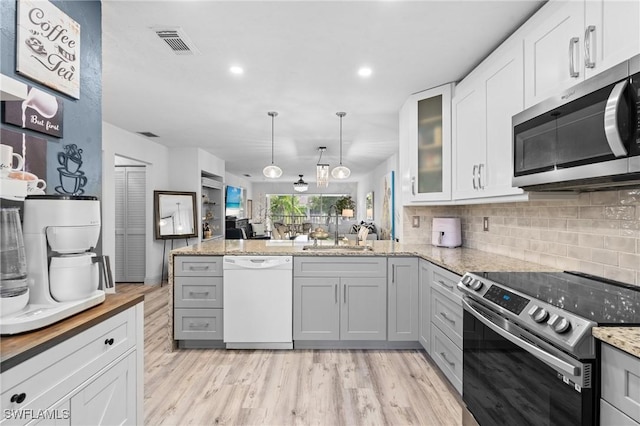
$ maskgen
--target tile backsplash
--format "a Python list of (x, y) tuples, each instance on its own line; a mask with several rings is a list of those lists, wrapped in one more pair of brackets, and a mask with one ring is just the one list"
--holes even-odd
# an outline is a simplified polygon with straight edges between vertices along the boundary
[[(463, 246), (546, 265), (559, 269), (580, 271), (640, 286), (640, 189), (583, 193), (563, 200), (445, 206), (404, 207), (404, 219), (403, 243), (431, 243), (431, 225), (433, 217), (461, 217)], [(483, 231), (484, 218), (488, 218), (489, 230)], [(415, 216), (419, 217), (419, 227), (412, 227)]]

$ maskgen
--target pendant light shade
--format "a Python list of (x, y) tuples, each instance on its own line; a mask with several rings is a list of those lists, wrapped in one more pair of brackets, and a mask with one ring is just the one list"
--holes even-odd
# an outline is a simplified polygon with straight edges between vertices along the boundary
[(300, 179), (298, 181), (294, 182), (294, 190), (297, 192), (304, 192), (308, 190), (308, 185), (303, 179), (303, 175), (299, 175)]
[(324, 188), (328, 187), (329, 179), (329, 164), (323, 163), (321, 162), (322, 156), (327, 147), (319, 147), (320, 155), (317, 165), (316, 172), (316, 182), (318, 188)]
[(342, 164), (342, 119), (346, 114), (346, 112), (337, 112), (336, 114), (340, 119), (340, 165), (334, 168), (331, 173), (334, 178), (339, 179), (345, 179), (349, 177), (351, 172), (350, 169)]
[(271, 111), (267, 113), (271, 117), (272, 121), (272, 132), (271, 139), (272, 145), (271, 160), (271, 164), (267, 166), (263, 169), (263, 173), (265, 177), (270, 178), (279, 178), (283, 173), (281, 168), (274, 164), (274, 118), (279, 114), (275, 111)]

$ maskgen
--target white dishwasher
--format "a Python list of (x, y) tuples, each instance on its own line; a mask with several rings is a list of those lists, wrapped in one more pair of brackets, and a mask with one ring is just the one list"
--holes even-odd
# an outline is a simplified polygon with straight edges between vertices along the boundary
[(223, 339), (228, 349), (292, 349), (292, 307), (293, 265), (292, 256), (224, 256), (223, 261), (224, 288), (223, 293)]

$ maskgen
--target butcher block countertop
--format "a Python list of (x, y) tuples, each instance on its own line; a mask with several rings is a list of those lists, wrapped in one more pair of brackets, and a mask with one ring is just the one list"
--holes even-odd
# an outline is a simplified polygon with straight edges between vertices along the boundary
[(89, 309), (41, 329), (16, 335), (4, 336), (0, 337), (0, 372), (3, 372), (48, 349), (113, 316), (143, 301), (145, 296), (138, 294), (107, 294), (104, 302)]
[(640, 327), (593, 327), (592, 332), (593, 336), (602, 341), (630, 354), (640, 358)]
[[(386, 240), (379, 240), (367, 241), (367, 245), (372, 247), (372, 251), (337, 251), (327, 250), (321, 251), (303, 250), (304, 246), (312, 243), (286, 240), (213, 240), (172, 250), (171, 255), (272, 255), (315, 256), (417, 256), (460, 275), (470, 271), (555, 271), (552, 268), (525, 261), (467, 248), (443, 248), (425, 244), (404, 244)], [(333, 242), (319, 240), (318, 245), (332, 246)]]

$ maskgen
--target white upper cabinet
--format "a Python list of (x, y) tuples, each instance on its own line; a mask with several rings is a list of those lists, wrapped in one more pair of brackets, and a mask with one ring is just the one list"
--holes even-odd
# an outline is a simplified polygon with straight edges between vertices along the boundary
[(401, 110), (399, 119), (400, 129), (399, 133), (401, 181), (403, 193), (403, 202), (406, 206), (416, 202), (435, 201), (449, 201), (451, 197), (451, 100), (452, 84), (448, 84), (414, 94), (406, 101)]
[(547, 4), (532, 19), (535, 23), (531, 29), (524, 35), (525, 63), (525, 107), (529, 107), (549, 97), (554, 95), (584, 79), (583, 52), (581, 45), (584, 29), (584, 3), (580, 1), (555, 1)]
[(623, 61), (640, 52), (640, 2), (636, 0), (597, 0), (575, 1), (559, 0), (549, 2), (526, 24), (528, 28), (524, 34), (525, 62), (525, 107), (531, 106)]
[(635, 55), (640, 53), (640, 0), (615, 1), (609, 0), (587, 0), (585, 7), (585, 31), (584, 35), (585, 59), (585, 76), (588, 78), (605, 70)]
[(512, 152), (512, 116), (522, 111), (524, 90), (523, 73), (523, 54), (522, 44), (516, 40), (503, 45), (497, 50), (470, 75), (457, 86), (452, 104), (454, 157), (453, 166), (453, 191), (452, 198), (456, 200), (475, 198), (498, 197), (522, 194), (522, 190), (511, 186), (513, 165)]

